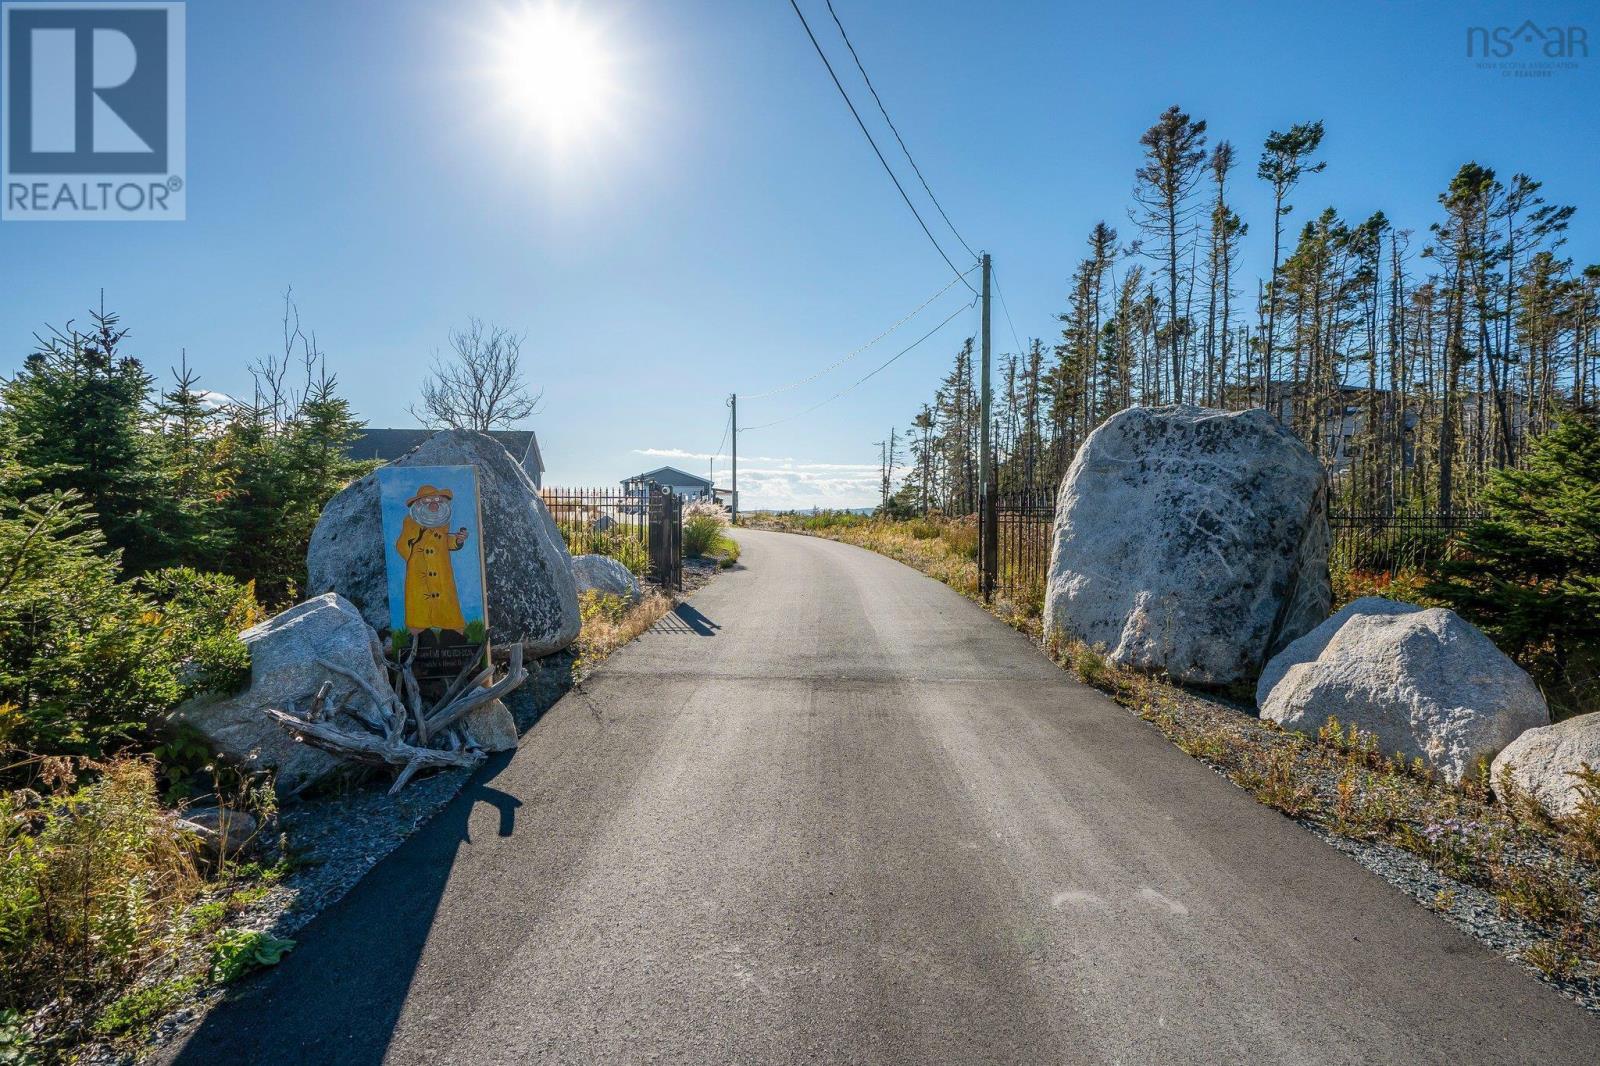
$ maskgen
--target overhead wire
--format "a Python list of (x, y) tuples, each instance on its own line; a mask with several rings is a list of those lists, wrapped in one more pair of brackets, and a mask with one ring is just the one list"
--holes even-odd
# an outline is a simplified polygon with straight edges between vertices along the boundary
[(810, 407), (779, 419), (753, 426), (741, 427), (741, 432), (750, 432), (775, 426), (811, 413), (849, 393), (879, 373), (937, 333), (962, 313), (975, 307), (978, 301), (975, 299), (964, 304), (927, 332), (855, 382), (829, 397)]
[(875, 153), (880, 163), (929, 240), (954, 274), (976, 295), (977, 291), (958, 269), (933, 234), (886, 159), (844, 87), (807, 21), (796, 0), (790, 0), (791, 5), (837, 89)]
[(839, 359), (804, 378), (758, 393), (740, 394), (747, 400), (765, 398), (808, 384), (850, 361), (905, 325), (942, 296), (960, 280), (977, 268), (976, 263), (963, 274), (952, 280), (910, 312), (872, 339)]
[(951, 232), (971, 256), (976, 259), (978, 255), (964, 239), (956, 228), (934, 193), (900, 134), (870, 78), (835, 10), (831, 0), (826, 0), (828, 10), (879, 110), (928, 196)]
[(709, 471), (714, 487), (715, 481), (715, 461), (722, 455), (722, 448), (727, 441), (732, 422), (732, 411), (730, 407), (729, 413), (725, 421), (724, 432), (722, 439), (715, 450), (711, 455), (709, 461)]
[(1021, 343), (1019, 339), (1001, 288), (999, 279), (991, 260), (990, 273), (1010, 331), (1016, 348), (1016, 353), (1019, 357), (1023, 355)]

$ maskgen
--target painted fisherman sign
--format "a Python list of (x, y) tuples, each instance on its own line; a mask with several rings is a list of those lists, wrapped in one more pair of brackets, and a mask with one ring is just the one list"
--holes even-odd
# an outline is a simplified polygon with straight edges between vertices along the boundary
[(418, 649), (413, 671), (420, 677), (453, 676), (484, 643), (487, 630), (481, 527), (474, 467), (388, 467), (377, 470), (387, 562), (391, 648), (397, 652), (407, 649), (415, 636)]

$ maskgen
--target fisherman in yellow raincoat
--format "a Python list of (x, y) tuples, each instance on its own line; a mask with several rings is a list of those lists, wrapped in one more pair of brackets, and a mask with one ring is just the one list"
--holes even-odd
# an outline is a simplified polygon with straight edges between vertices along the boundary
[(462, 549), (469, 535), (466, 526), (451, 533), (446, 527), (451, 517), (451, 490), (424, 484), (407, 503), (409, 512), (403, 523), (396, 549), (407, 564), (404, 591), (406, 628), (412, 632), (435, 628), (465, 634), (465, 626), (449, 553)]

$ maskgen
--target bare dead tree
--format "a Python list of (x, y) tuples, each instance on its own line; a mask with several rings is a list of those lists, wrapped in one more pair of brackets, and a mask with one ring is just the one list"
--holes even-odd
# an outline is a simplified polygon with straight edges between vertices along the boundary
[(412, 405), (410, 412), (426, 425), (484, 432), (497, 428), (506, 428), (536, 412), (543, 392), (530, 393), (521, 366), (521, 347), (525, 337), (473, 318), (466, 329), (450, 333), (451, 356), (445, 359), (436, 355), (431, 376), (423, 382), (421, 408)]

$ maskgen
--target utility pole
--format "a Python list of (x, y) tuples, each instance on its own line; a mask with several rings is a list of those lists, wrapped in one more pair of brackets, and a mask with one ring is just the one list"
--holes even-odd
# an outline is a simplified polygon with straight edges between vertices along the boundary
[(732, 497), (730, 503), (731, 521), (736, 524), (738, 519), (737, 451), (738, 424), (737, 419), (737, 394), (731, 394), (728, 403), (731, 409), (731, 438), (732, 442), (731, 459), (731, 483)]
[(982, 356), (980, 395), (980, 471), (979, 475), (980, 501), (980, 593), (986, 601), (992, 592), (993, 572), (997, 544), (992, 511), (988, 504), (993, 487), (991, 483), (991, 446), (990, 423), (992, 403), (991, 392), (991, 259), (987, 252), (982, 257), (982, 303), (981, 326)]

